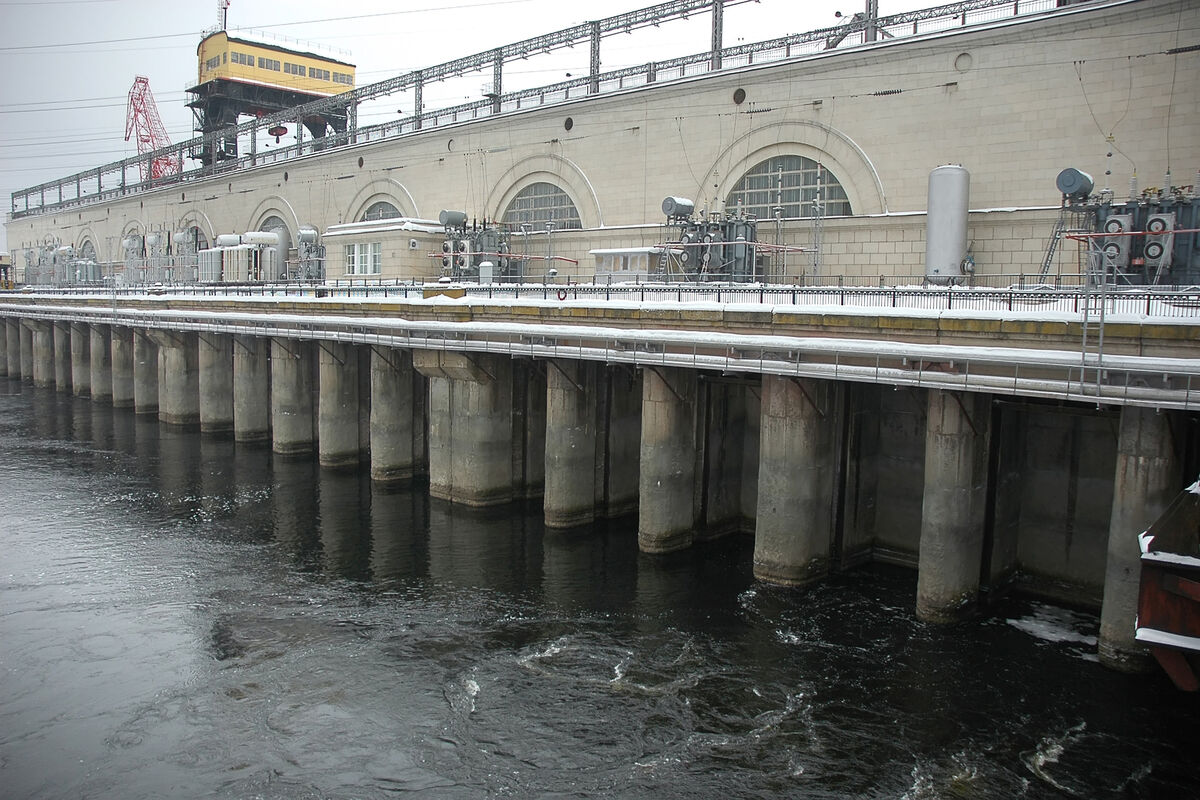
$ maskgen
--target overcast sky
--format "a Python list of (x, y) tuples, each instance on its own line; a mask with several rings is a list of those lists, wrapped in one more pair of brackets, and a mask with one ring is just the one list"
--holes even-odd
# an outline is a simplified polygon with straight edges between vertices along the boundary
[[(5, 212), (11, 208), (11, 192), (137, 154), (135, 143), (124, 141), (127, 95), (136, 75), (147, 76), (170, 139), (180, 142), (193, 137), (193, 118), (184, 89), (196, 78), (196, 50), (202, 31), (217, 24), (217, 0), (0, 0), (0, 194)], [(227, 19), (230, 31), (245, 27), (342, 50), (334, 55), (357, 65), (357, 84), (362, 85), (584, 22), (654, 5), (656, 0), (595, 0), (589, 3), (541, 0), (232, 0)], [(865, 0), (759, 0), (725, 8), (724, 45), (762, 40), (837, 24), (836, 10), (847, 16), (863, 9)], [(604, 40), (601, 50), (603, 71), (707, 50), (711, 33), (711, 13)], [(587, 73), (589, 49), (585, 46), (505, 66), (505, 90), (546, 84)], [(425, 109), (478, 99), (491, 73), (425, 87)], [(401, 94), (362, 110), (359, 124), (378, 123), (412, 111), (411, 98)], [(939, 4), (930, 0), (880, 0), (880, 15)], [(0, 236), (0, 252), (8, 249), (7, 239)]]

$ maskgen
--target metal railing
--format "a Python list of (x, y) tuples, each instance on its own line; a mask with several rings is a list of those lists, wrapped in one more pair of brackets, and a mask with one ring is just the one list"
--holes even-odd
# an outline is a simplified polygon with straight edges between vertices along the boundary
[(179, 308), (124, 304), (115, 296), (111, 303), (91, 305), (9, 295), (0, 297), (0, 318), (15, 318), (34, 324), (74, 322), (179, 331), (218, 333), (416, 349), (502, 354), (514, 357), (578, 359), (614, 364), (673, 367), (735, 373), (803, 377), (1048, 398), (1078, 402), (1192, 410), (1200, 408), (1200, 358), (1106, 354), (1102, 370), (1081, 361), (1078, 350), (1052, 349), (1057, 345), (1071, 347), (1069, 334), (1045, 342), (1046, 349), (1012, 346), (1000, 340), (979, 345), (971, 335), (958, 342), (932, 336), (927, 343), (843, 336), (836, 325), (819, 335), (745, 333), (724, 326), (702, 331), (678, 329), (669, 320), (628, 318), (636, 325), (622, 327), (616, 317), (599, 326), (593, 321), (513, 322), (507, 313), (473, 315), (471, 321), (459, 321), (455, 315), (425, 319), (400, 318), (390, 311), (373, 314), (369, 306), (356, 309), (354, 316), (330, 313), (318, 304), (292, 304), (278, 311), (255, 305), (213, 303), (211, 308)]
[[(1081, 319), (1088, 309), (1088, 292), (1062, 288), (991, 288), (902, 286), (890, 287), (836, 287), (772, 286), (753, 284), (560, 284), (550, 283), (498, 284), (389, 283), (358, 281), (311, 283), (226, 284), (211, 285), (171, 284), (149, 287), (81, 287), (35, 290), (46, 296), (93, 296), (134, 297), (150, 295), (209, 298), (232, 297), (401, 300), (420, 301), (432, 294), (462, 297), (466, 301), (565, 303), (587, 305), (630, 303), (742, 305), (805, 308), (851, 308), (939, 314), (951, 312), (1038, 316), (1048, 319)], [(1200, 286), (1175, 289), (1113, 287), (1104, 294), (1105, 315), (1163, 319), (1200, 319)]]

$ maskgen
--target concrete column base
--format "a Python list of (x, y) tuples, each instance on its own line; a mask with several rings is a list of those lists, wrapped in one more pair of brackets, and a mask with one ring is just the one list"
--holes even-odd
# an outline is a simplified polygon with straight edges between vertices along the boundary
[(270, 339), (250, 336), (233, 336), (233, 427), (235, 442), (266, 442), (271, 440), (270, 361)]
[(753, 567), (755, 577), (773, 584), (799, 586), (821, 578), (828, 573), (833, 530), (834, 478), (836, 466), (835, 435), (840, 417), (835, 386), (831, 382), (813, 379), (796, 379), (765, 375), (762, 384), (761, 425), (757, 513)]
[(318, 430), (318, 458), (321, 466), (338, 469), (356, 469), (359, 465), (361, 449), (360, 441), (358, 352), (355, 345), (329, 341), (318, 342), (319, 374)]
[(600, 364), (575, 360), (556, 359), (547, 361), (547, 405), (544, 500), (544, 522), (548, 528), (568, 528), (592, 523), (597, 517), (597, 506), (603, 491), (603, 473), (598, 471), (597, 450), (602, 448), (602, 420), (598, 419), (599, 380)]
[(146, 330), (134, 329), (132, 333), (133, 349), (133, 383), (134, 409), (136, 414), (159, 414), (159, 358), (158, 347)]
[(233, 339), (228, 334), (206, 333), (198, 334), (198, 368), (199, 420), (201, 431), (207, 433), (226, 433), (232, 431), (234, 426), (233, 381)]
[(133, 408), (135, 403), (135, 372), (134, 333), (132, 328), (114, 326), (110, 329), (112, 404), (115, 408)]
[[(31, 369), (29, 373), (32, 377), (34, 385), (41, 388), (53, 388), (55, 384), (54, 351), (54, 337), (53, 326), (44, 322), (26, 321), (24, 324), (30, 332), (31, 345), (29, 349)], [(24, 359), (24, 347), (22, 353)]]
[(71, 361), (71, 342), (70, 323), (52, 323), (54, 383), (56, 391), (70, 393), (72, 388)]
[(1159, 517), (1182, 487), (1180, 468), (1173, 446), (1169, 412), (1159, 412), (1154, 409), (1126, 406), (1121, 409), (1117, 456), (1098, 646), (1100, 661), (1107, 667), (1126, 672), (1141, 672), (1152, 668), (1152, 660), (1146, 647), (1134, 639), (1141, 569), (1138, 535)]
[(91, 397), (91, 357), (90, 350), (91, 338), (90, 325), (83, 323), (71, 323), (70, 329), (71, 373), (72, 392), (75, 396), (84, 397)]
[(429, 442), (430, 495), (435, 498), (477, 507), (505, 504), (514, 500), (513, 371), (511, 358), (461, 354), (439, 351), (414, 351), (414, 366), (430, 379)]
[(281, 455), (292, 456), (311, 454), (315, 443), (313, 408), (313, 368), (312, 343), (283, 339), (271, 339), (271, 423), (273, 451)]
[(106, 325), (93, 324), (89, 326), (90, 344), (89, 350), (90, 356), (91, 397), (94, 402), (112, 403), (112, 350), (110, 332), (110, 327)]
[(34, 359), (33, 348), (33, 329), (24, 324), (18, 323), (18, 332), (20, 372), (23, 381), (33, 381), (33, 363)]
[(642, 418), (640, 457), (639, 510), (639, 548), (645, 553), (666, 553), (690, 547), (694, 541), (699, 512), (699, 497), (697, 483), (697, 434), (696, 407), (698, 390), (697, 375), (691, 370), (668, 368), (646, 368), (643, 372)]
[(928, 390), (924, 485), (916, 610), (919, 620), (937, 623), (955, 622), (973, 614), (978, 596), (984, 535), (989, 430), (990, 426), (990, 395), (936, 390)]
[(200, 421), (199, 370), (198, 339), (196, 333), (153, 330), (149, 335), (159, 347), (159, 421), (166, 424), (181, 427), (199, 427)]
[(420, 382), (414, 369), (411, 352), (390, 348), (372, 347), (370, 355), (370, 390), (371, 394), (370, 437), (371, 478), (378, 482), (400, 482), (410, 480), (417, 471), (419, 459), (414, 436), (416, 400), (416, 388)]

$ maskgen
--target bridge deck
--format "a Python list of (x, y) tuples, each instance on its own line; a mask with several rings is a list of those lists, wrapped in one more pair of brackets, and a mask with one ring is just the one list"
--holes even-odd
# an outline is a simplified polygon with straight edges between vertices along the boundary
[(644, 366), (672, 366), (748, 375), (770, 374), (982, 392), (1112, 405), (1133, 405), (1190, 410), (1200, 407), (1200, 315), (1174, 316), (1115, 313), (1106, 317), (1104, 354), (1083, 351), (1083, 314), (1035, 310), (915, 309), (821, 305), (767, 305), (558, 299), (558, 289), (548, 291), (549, 298), (454, 298), (433, 287), (431, 298), (199, 295), (9, 295), (0, 299), (0, 317), (342, 342), (390, 347), (496, 353), (517, 357), (578, 359)]

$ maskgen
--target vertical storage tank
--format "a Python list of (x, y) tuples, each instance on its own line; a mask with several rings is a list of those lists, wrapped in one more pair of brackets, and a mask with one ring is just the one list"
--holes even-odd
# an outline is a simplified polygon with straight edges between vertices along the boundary
[(932, 170), (929, 176), (928, 187), (926, 247), (926, 278), (930, 283), (943, 284), (953, 283), (962, 276), (962, 266), (967, 255), (967, 223), (969, 203), (969, 172), (960, 165), (943, 165)]

